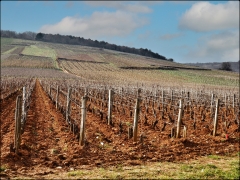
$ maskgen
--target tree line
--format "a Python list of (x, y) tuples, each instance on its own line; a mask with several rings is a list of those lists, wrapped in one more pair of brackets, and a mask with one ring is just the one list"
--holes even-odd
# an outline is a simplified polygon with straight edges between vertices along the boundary
[(103, 41), (94, 40), (88, 39), (86, 39), (82, 37), (77, 37), (69, 35), (52, 34), (38, 33), (31, 32), (29, 31), (21, 33), (18, 33), (14, 31), (5, 30), (1, 30), (1, 37), (16, 38), (31, 40), (34, 40), (47, 42), (58, 43), (76, 45), (81, 45), (85, 46), (96, 47), (102, 49), (106, 49), (118, 51), (128, 53), (140, 55), (159, 59), (164, 60), (173, 61), (173, 59), (168, 59), (164, 56), (160, 55), (157, 53), (152, 52), (150, 49), (144, 48), (137, 49), (135, 48), (124, 46), (120, 46), (115, 44), (111, 44), (107, 42)]
[(22, 33), (18, 33), (14, 31), (6, 30), (1, 30), (1, 37), (14, 38), (22, 39), (31, 40), (35, 40), (37, 33), (32, 32), (28, 31)]

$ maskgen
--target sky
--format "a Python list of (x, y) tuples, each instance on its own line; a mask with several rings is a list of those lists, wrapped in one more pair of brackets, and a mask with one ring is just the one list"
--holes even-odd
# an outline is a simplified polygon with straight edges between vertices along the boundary
[(173, 58), (175, 62), (186, 63), (193, 63), (239, 61), (239, 1), (1, 1), (1, 29), (22, 32), (28, 31), (55, 34), (70, 35), (100, 41), (104, 41), (118, 45), (140, 48), (146, 48), (158, 53), (168, 58)]

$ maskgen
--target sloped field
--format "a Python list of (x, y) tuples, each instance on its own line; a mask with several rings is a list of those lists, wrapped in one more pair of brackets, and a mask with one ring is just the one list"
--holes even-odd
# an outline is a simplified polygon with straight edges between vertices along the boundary
[(215, 70), (204, 70), (198, 67), (191, 66), (169, 61), (156, 59), (137, 55), (97, 48), (73, 45), (48, 43), (37, 41), (31, 41), (16, 39), (1, 38), (1, 63), (3, 67), (51, 68), (60, 69), (66, 73), (74, 75), (78, 78), (105, 83), (118, 84), (137, 84), (142, 83), (147, 86), (156, 85), (154, 84), (169, 86), (201, 86), (205, 85), (209, 86), (225, 86), (238, 87), (239, 77), (237, 73), (219, 71)]

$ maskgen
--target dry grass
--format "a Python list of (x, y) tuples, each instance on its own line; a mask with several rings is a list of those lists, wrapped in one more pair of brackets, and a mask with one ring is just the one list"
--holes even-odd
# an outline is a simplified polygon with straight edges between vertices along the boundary
[(146, 165), (138, 166), (130, 166), (124, 167), (120, 165), (115, 167), (101, 168), (96, 168), (92, 170), (80, 170), (67, 173), (68, 177), (92, 179), (98, 178), (101, 179), (105, 178), (112, 179), (173, 179), (211, 179), (209, 178), (216, 179), (220, 178), (223, 179), (237, 179), (239, 172), (239, 161), (237, 158), (229, 157), (219, 157), (219, 159), (213, 159), (210, 157), (203, 157), (198, 160), (188, 162), (178, 163), (163, 162), (153, 163), (147, 163)]
[[(74, 170), (62, 171), (64, 170), (52, 170), (52, 172), (47, 175), (41, 175), (42, 179), (238, 179), (239, 177), (239, 152), (238, 155), (232, 156), (215, 156), (217, 155), (201, 157), (199, 159), (183, 162), (163, 162), (147, 163), (143, 165), (131, 166), (124, 166), (120, 164), (116, 166), (106, 167), (99, 167), (89, 168), (79, 167)], [(22, 178), (26, 179), (30, 178), (41, 178), (36, 176), (32, 176), (26, 177), (18, 176), (16, 177), (12, 177), (17, 179)]]

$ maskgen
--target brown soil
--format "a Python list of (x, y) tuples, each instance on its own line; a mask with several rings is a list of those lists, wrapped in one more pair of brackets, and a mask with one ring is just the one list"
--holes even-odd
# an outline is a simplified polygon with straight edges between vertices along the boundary
[(10, 149), (10, 144), (13, 143), (14, 137), (14, 133), (13, 135), (14, 129), (14, 116), (16, 103), (16, 99), (17, 97), (20, 93), (20, 91), (16, 91), (16, 92), (9, 96), (5, 99), (0, 101), (1, 103), (1, 125), (1, 164), (2, 162), (2, 157), (6, 156), (9, 153)]
[(12, 50), (11, 54), (21, 54), (25, 47), (20, 47), (16, 48), (13, 52)]
[(28, 112), (27, 121), (21, 142), (20, 150), (18, 155), (10, 151), (10, 146), (13, 142), (14, 132), (14, 110), (17, 93), (5, 100), (1, 102), (1, 165), (6, 165), (8, 170), (3, 173), (9, 177), (14, 177), (25, 176), (37, 178), (41, 178), (42, 175), (53, 174), (69, 171), (70, 168), (78, 169), (85, 168), (90, 168), (98, 166), (125, 165), (139, 165), (147, 162), (164, 161), (170, 161), (174, 162), (192, 159), (196, 159), (201, 156), (212, 154), (224, 155), (239, 152), (239, 132), (237, 132), (237, 125), (233, 124), (228, 128), (229, 138), (227, 141), (224, 134), (219, 134), (215, 137), (212, 136), (204, 129), (189, 133), (190, 135), (186, 138), (175, 139), (173, 138), (168, 138), (169, 131), (162, 131), (156, 130), (147, 126), (142, 126), (140, 130), (146, 132), (142, 142), (134, 143), (132, 139), (128, 140), (126, 132), (120, 134), (117, 126), (109, 126), (97, 116), (89, 112), (87, 113), (86, 132), (86, 139), (85, 146), (81, 147), (78, 142), (78, 136), (73, 134), (69, 129), (62, 114), (56, 108), (41, 86), (38, 80), (32, 94), (30, 108)]

